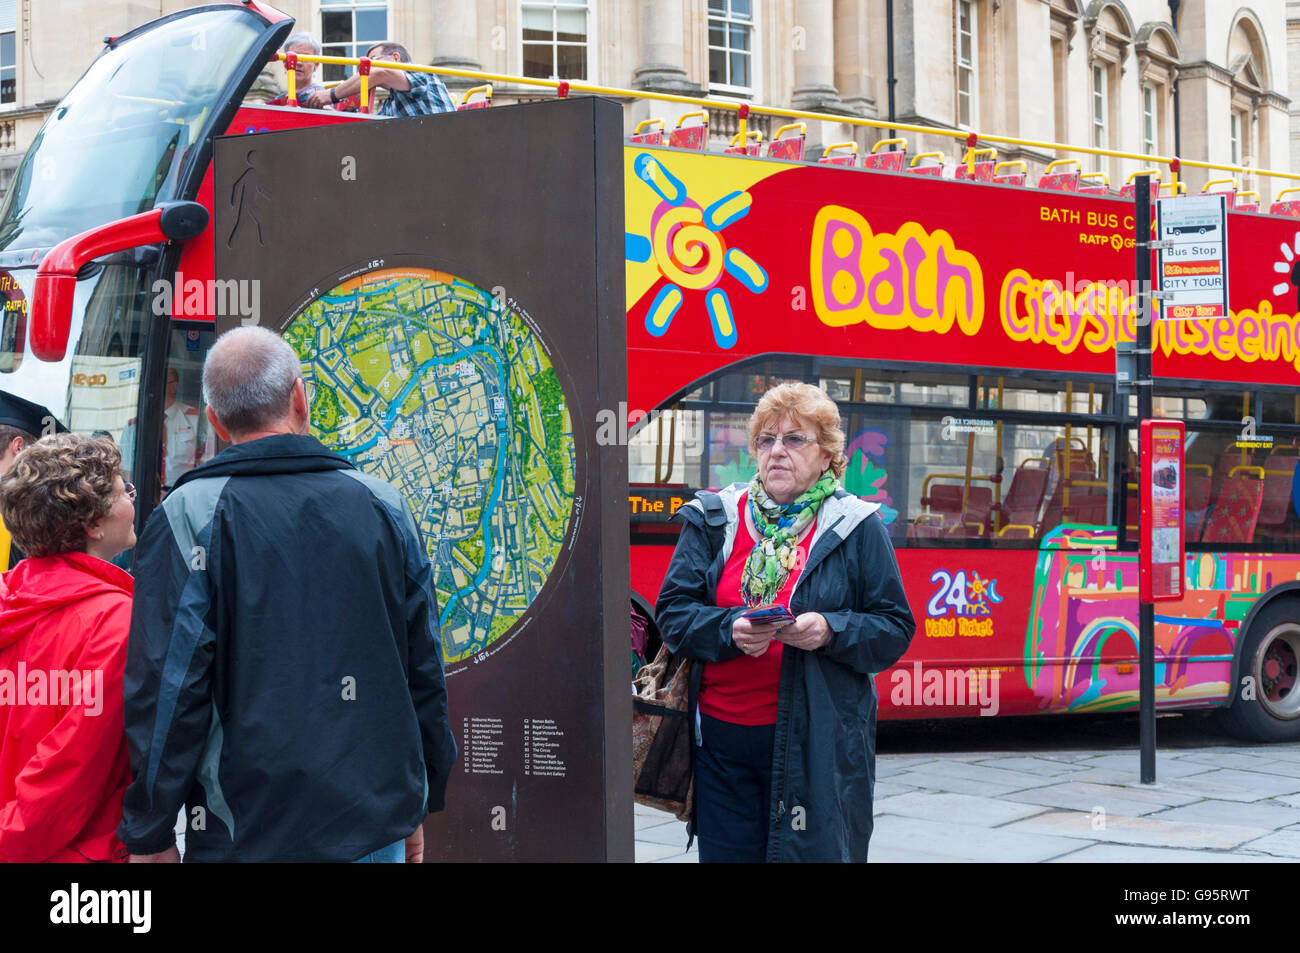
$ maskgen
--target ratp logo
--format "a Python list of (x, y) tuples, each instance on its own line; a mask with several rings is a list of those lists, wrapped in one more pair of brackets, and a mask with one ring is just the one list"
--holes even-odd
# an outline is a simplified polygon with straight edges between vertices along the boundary
[(651, 215), (649, 235), (627, 233), (625, 240), (625, 257), (632, 262), (653, 262), (667, 282), (652, 301), (646, 316), (646, 329), (653, 336), (663, 336), (690, 291), (705, 291), (705, 309), (711, 321), (715, 341), (720, 348), (728, 349), (734, 346), (739, 336), (727, 290), (716, 287), (725, 272), (754, 294), (760, 294), (768, 288), (768, 274), (754, 259), (737, 247), (727, 248), (722, 231), (748, 214), (754, 200), (748, 191), (732, 191), (704, 208), (688, 196), (685, 184), (649, 153), (642, 153), (633, 161), (635, 175), (662, 200)]

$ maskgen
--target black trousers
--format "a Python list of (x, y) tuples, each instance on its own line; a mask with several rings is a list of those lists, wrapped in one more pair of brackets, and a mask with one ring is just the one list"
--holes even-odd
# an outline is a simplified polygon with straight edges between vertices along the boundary
[(701, 863), (763, 863), (766, 855), (772, 780), (772, 760), (776, 725), (742, 726), (715, 719), (700, 712), (702, 745), (696, 751), (695, 794), (696, 829)]

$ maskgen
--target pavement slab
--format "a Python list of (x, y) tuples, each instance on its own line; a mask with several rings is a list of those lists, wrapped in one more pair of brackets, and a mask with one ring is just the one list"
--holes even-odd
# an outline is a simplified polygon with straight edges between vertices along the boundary
[(1052, 859), (1050, 863), (1210, 863), (1238, 863), (1283, 862), (1281, 858), (1205, 850), (1184, 850), (1145, 846), (1141, 847), (1122, 844), (1105, 843), (1089, 846), (1064, 856)]
[(1040, 814), (1008, 825), (1000, 830), (1032, 834), (1071, 837), (1095, 841), (1131, 844), (1141, 846), (1160, 846), (1228, 850), (1271, 833), (1268, 829), (1228, 825), (1210, 825), (1156, 820), (1150, 817), (1127, 817), (1107, 814), (1098, 825), (1090, 813), (1071, 811), (1058, 811)]
[(953, 793), (917, 792), (877, 800), (874, 805), (875, 815), (895, 815), (940, 821), (952, 821), (983, 827), (995, 827), (1030, 816), (1045, 809), (1040, 806), (1010, 803), (1004, 800)]
[[(1132, 751), (1102, 755), (1080, 762), (1080, 766), (1090, 769), (1106, 769), (1130, 772), (1134, 780), (1140, 780), (1140, 755), (1138, 751)], [(1202, 773), (1213, 768), (1204, 764), (1186, 761), (1167, 752), (1157, 751), (1156, 770), (1157, 777), (1163, 779), (1187, 776)]]
[(1247, 826), (1275, 830), (1294, 824), (1300, 824), (1300, 808), (1289, 807), (1266, 802), (1244, 802), (1213, 800), (1204, 800), (1193, 804), (1170, 808), (1151, 815), (1154, 819), (1220, 825)]
[(1017, 757), (990, 758), (976, 763), (1005, 770), (1012, 770), (1030, 774), (1054, 777), (1072, 774), (1086, 769), (1078, 765), (1058, 760), (1046, 759), (1035, 756)]
[(877, 821), (870, 848), (870, 862), (942, 862), (965, 861), (1000, 862), (1033, 862), (1047, 860), (1077, 849), (1080, 842), (1069, 838), (1042, 834), (1010, 831), (1006, 828), (989, 829), (955, 823), (904, 817), (890, 816)]
[(877, 801), (882, 798), (919, 790), (919, 788), (908, 784), (899, 783), (891, 779), (884, 781), (877, 780), (874, 786), (874, 797)]
[(640, 863), (653, 862), (684, 853), (686, 845), (673, 846), (636, 840), (635, 845), (635, 862)]
[(1071, 779), (1060, 784), (1006, 795), (1005, 800), (1084, 812), (1090, 814), (1099, 808), (1108, 815), (1136, 817), (1158, 812), (1171, 806), (1196, 801), (1196, 796), (1170, 792), (1145, 790), (1114, 785), (1103, 785), (1080, 782)]
[(674, 846), (683, 851), (687, 848), (686, 822), (675, 820), (671, 822), (635, 832), (635, 838), (638, 843), (660, 844)]
[(1288, 858), (1300, 858), (1300, 832), (1294, 831), (1277, 831), (1243, 845), (1246, 849), (1263, 852), (1274, 856)]
[(1203, 792), (1202, 797), (1217, 797), (1229, 800), (1254, 801), (1286, 795), (1300, 793), (1300, 780), (1279, 775), (1228, 769), (1221, 769), (1189, 777), (1175, 778), (1166, 782), (1169, 789), (1191, 793)]
[(1198, 763), (1221, 769), (1234, 769), (1287, 776), (1293, 778), (1300, 778), (1300, 760), (1296, 761), (1278, 758), (1270, 755), (1259, 755), (1234, 752), (1200, 752), (1182, 756), (1181, 763)]

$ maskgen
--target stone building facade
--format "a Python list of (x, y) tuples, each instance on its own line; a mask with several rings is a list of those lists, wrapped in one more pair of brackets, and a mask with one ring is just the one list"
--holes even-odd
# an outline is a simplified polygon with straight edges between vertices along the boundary
[[(894, 122), (927, 127), (956, 128), (1029, 140), (1063, 142), (1284, 170), (1300, 167), (1300, 118), (1288, 95), (1300, 75), (1300, 1), (1258, 0), (1247, 8), (1232, 0), (1176, 0), (1176, 30), (1169, 0), (895, 0), (890, 23), (884, 0), (282, 0), (277, 4), (335, 52), (351, 54), (377, 38), (403, 42), (419, 62), (516, 75), (556, 76), (614, 87), (697, 95), (888, 121), (892, 88)], [(44, 119), (101, 48), (102, 39), (194, 3), (183, 0), (0, 0), (0, 188), (6, 183)], [(855, 138), (865, 149), (886, 133), (829, 120), (809, 127), (809, 146)], [(625, 110), (629, 130), (641, 118), (663, 116), (671, 125), (687, 106), (632, 100)], [(1000, 158), (1028, 160), (1032, 173), (1063, 154), (1037, 146), (999, 146)], [(1114, 185), (1143, 164), (1135, 160), (1102, 159), (1078, 153), (1086, 168), (1105, 171)], [(910, 151), (938, 149), (955, 161), (962, 149), (957, 139), (910, 133)], [(711, 109), (711, 137), (720, 144), (735, 132), (735, 112)], [(497, 101), (544, 98), (548, 91), (497, 82)], [(1283, 183), (1249, 175), (1241, 187), (1259, 189), (1266, 201)], [(284, 83), (281, 70), (265, 71), (259, 96)], [(769, 133), (782, 121), (755, 117), (751, 126)], [(1184, 170), (1192, 189), (1214, 175)], [(449, 81), (454, 93), (471, 84)]]

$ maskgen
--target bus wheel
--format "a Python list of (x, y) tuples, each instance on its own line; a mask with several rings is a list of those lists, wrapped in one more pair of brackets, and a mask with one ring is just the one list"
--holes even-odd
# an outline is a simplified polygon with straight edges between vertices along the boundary
[(1270, 742), (1300, 740), (1300, 603), (1290, 600), (1279, 600), (1261, 611), (1252, 624), (1242, 651), (1240, 673), (1242, 681), (1232, 689), (1239, 693), (1232, 706), (1219, 712), (1221, 723), (1228, 732), (1243, 739)]

